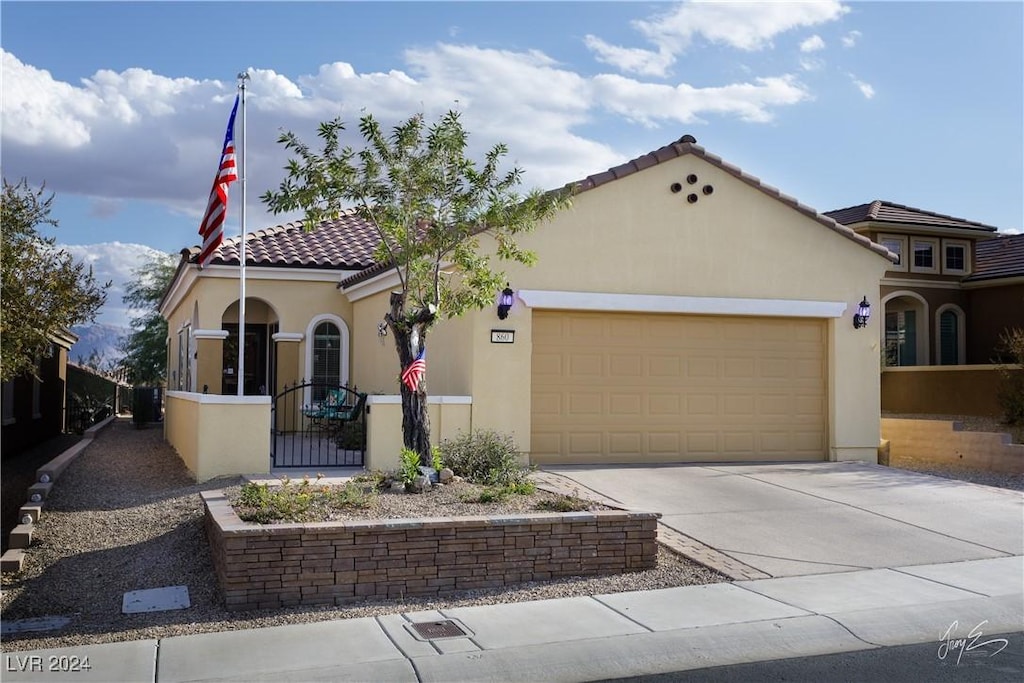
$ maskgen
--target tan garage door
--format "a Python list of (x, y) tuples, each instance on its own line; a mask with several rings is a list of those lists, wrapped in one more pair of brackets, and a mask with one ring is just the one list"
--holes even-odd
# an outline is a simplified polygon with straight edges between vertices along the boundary
[(536, 311), (533, 318), (531, 459), (535, 462), (588, 463), (778, 460), (823, 460), (826, 455), (826, 326), (823, 320), (807, 319)]

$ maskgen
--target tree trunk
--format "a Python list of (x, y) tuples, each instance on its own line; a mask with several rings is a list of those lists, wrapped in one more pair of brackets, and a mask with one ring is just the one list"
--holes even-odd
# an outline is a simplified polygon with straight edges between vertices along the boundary
[[(429, 466), (432, 462), (430, 442), (430, 426), (427, 408), (426, 372), (415, 389), (411, 391), (404, 382), (399, 381), (402, 404), (403, 446), (420, 454), (420, 464)], [(391, 299), (391, 311), (386, 319), (392, 329), (399, 360), (400, 374), (410, 365), (424, 348), (427, 330), (436, 317), (433, 311), (425, 310), (419, 311), (410, 324), (403, 314), (403, 300), (401, 294), (393, 293)]]

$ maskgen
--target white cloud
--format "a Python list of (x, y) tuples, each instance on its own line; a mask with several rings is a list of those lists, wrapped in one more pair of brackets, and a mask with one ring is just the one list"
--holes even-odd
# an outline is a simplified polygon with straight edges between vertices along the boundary
[(584, 43), (594, 54), (596, 61), (611, 65), (624, 72), (650, 76), (662, 76), (675, 61), (675, 56), (666, 50), (653, 51), (640, 48), (628, 48), (611, 45), (597, 37), (592, 35), (586, 35)]
[(823, 50), (826, 46), (824, 40), (818, 35), (814, 35), (801, 42), (799, 48), (801, 52), (808, 53)]
[(809, 92), (792, 76), (755, 79), (755, 83), (732, 84), (719, 87), (695, 88), (685, 83), (673, 86), (640, 82), (616, 75), (603, 75), (595, 78), (594, 86), (598, 93), (602, 106), (633, 121), (650, 126), (662, 121), (689, 123), (700, 121), (702, 115), (719, 114), (736, 116), (745, 121), (764, 123), (773, 119), (770, 107), (795, 104), (810, 98)]
[(799, 59), (799, 63), (802, 70), (807, 71), (818, 71), (824, 68), (825, 64), (825, 61), (816, 57), (810, 57), (804, 56)]
[(775, 36), (796, 28), (816, 25), (838, 19), (850, 10), (839, 2), (832, 0), (821, 2), (685, 2), (668, 13), (650, 20), (633, 22), (635, 26), (657, 45), (667, 47), (674, 52), (679, 52), (686, 48), (697, 35), (710, 42), (724, 44), (747, 52), (767, 48)]
[(850, 48), (854, 47), (862, 36), (861, 32), (857, 30), (852, 30), (841, 38), (841, 44), (846, 48)]
[[(247, 132), (249, 224), (275, 223), (287, 218), (268, 216), (258, 196), (279, 183), (287, 155), (277, 139), (282, 129), (291, 130), (314, 146), (318, 122), (340, 117), (349, 124), (345, 142), (358, 143), (357, 120), (363, 112), (372, 112), (387, 127), (419, 110), (432, 117), (450, 108), (461, 110), (470, 138), (470, 153), (477, 157), (499, 140), (511, 149), (509, 161), (526, 169), (527, 187), (556, 187), (622, 161), (627, 155), (647, 151), (615, 149), (580, 132), (597, 119), (612, 115), (647, 126), (697, 121), (702, 117), (723, 116), (754, 122), (770, 121), (777, 110), (810, 99), (807, 89), (787, 74), (708, 87), (694, 87), (684, 82), (669, 84), (605, 75), (585, 76), (538, 51), (509, 51), (443, 43), (406, 50), (401, 68), (378, 72), (360, 72), (346, 62), (327, 63), (311, 74), (290, 76), (267, 69), (250, 69)], [(52, 192), (88, 197), (94, 217), (114, 215), (125, 200), (148, 201), (196, 221), (204, 211), (235, 88), (232, 82), (165, 77), (146, 70), (100, 71), (76, 84), (66, 83), (2, 50), (4, 81), (0, 133), (6, 174), (45, 183)]]
[(851, 73), (850, 75), (851, 79), (863, 96), (867, 99), (872, 99), (875, 95), (874, 87), (866, 82), (859, 79)]
[(626, 73), (665, 76), (679, 54), (684, 53), (698, 37), (710, 43), (726, 45), (744, 51), (756, 51), (770, 47), (775, 36), (797, 28), (813, 26), (837, 20), (850, 10), (836, 0), (823, 0), (816, 2), (700, 2), (688, 1), (648, 19), (633, 21), (632, 26), (656, 47), (652, 50), (613, 46), (594, 36), (587, 36), (586, 43), (599, 61), (612, 65)]
[(92, 268), (96, 281), (101, 284), (111, 281), (111, 286), (107, 291), (107, 299), (96, 322), (127, 326), (131, 318), (138, 316), (141, 312), (130, 309), (122, 302), (127, 283), (134, 279), (133, 271), (163, 252), (141, 244), (111, 242), (85, 245), (60, 245), (60, 248), (69, 252), (76, 262), (83, 263)]

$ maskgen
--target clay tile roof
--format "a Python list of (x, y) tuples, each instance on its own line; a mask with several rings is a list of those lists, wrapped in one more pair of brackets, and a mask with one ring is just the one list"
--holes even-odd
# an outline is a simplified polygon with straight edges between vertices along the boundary
[(1015, 235), (1003, 234), (989, 240), (976, 242), (976, 266), (974, 272), (964, 281), (986, 280), (1007, 277), (1017, 277), (1024, 276), (1024, 233)]
[[(374, 263), (372, 254), (379, 241), (373, 228), (350, 211), (336, 220), (325, 222), (309, 233), (303, 232), (301, 222), (290, 223), (251, 233), (247, 241), (247, 264), (275, 266), (348, 269), (359, 268), (363, 270), (344, 279), (339, 285), (344, 288), (385, 272), (393, 265), (389, 262)], [(820, 223), (827, 228), (893, 261), (898, 258), (884, 247), (869, 240), (827, 214), (822, 214), (738, 168), (707, 152), (689, 135), (685, 135), (674, 142), (617, 166), (566, 185), (578, 193), (585, 192), (667, 161), (689, 154), (696, 156)], [(226, 240), (215, 253), (211, 263), (238, 264), (238, 238)], [(198, 245), (182, 252), (193, 263), (200, 252)]]
[(976, 222), (923, 210), (882, 200), (877, 200), (868, 203), (826, 212), (823, 214), (846, 226), (864, 222), (886, 223), (897, 225), (909, 225), (968, 229), (989, 232), (998, 231), (995, 227)]
[[(302, 221), (292, 222), (249, 233), (246, 240), (246, 265), (259, 266), (334, 269), (352, 269), (365, 268), (374, 264), (373, 254), (378, 242), (377, 232), (350, 209), (334, 220), (321, 222), (313, 231), (305, 232)], [(238, 265), (239, 260), (239, 237), (226, 239), (215, 252), (210, 264)], [(198, 246), (188, 249), (188, 260), (194, 262), (200, 252)]]

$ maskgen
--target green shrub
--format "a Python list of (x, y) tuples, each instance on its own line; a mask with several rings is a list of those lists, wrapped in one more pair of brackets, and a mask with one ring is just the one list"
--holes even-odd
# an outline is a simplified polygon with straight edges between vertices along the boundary
[(441, 452), (445, 463), (455, 474), (470, 482), (490, 486), (504, 487), (525, 482), (531, 470), (520, 464), (519, 452), (511, 436), (491, 430), (477, 430), (467, 434), (461, 434), (455, 439), (442, 443)]
[(1016, 425), (1024, 424), (1024, 329), (1014, 328), (1005, 331), (1001, 336), (998, 350), (1001, 358), (1007, 360), (1007, 365), (1000, 367), (999, 371), (1001, 380), (997, 395), (1001, 407), (1003, 411), (1003, 419), (1007, 424)]
[(443, 469), (444, 465), (442, 454), (440, 449), (437, 445), (431, 448), (431, 466), (436, 472), (440, 472)]

